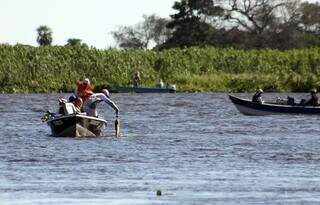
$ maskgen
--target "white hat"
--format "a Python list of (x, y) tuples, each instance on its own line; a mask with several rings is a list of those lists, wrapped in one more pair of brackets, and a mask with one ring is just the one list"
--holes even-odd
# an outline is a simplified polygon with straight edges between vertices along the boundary
[(90, 84), (90, 80), (87, 78), (86, 77), (83, 81), (84, 84)]
[(317, 89), (314, 88), (309, 91), (312, 93), (317, 93)]
[(102, 92), (104, 94), (109, 98), (110, 96), (110, 94), (108, 90), (107, 89), (103, 89)]

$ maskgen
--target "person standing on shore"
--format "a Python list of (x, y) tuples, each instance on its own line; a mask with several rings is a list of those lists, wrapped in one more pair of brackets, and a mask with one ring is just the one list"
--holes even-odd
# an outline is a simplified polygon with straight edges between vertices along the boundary
[(134, 73), (133, 78), (133, 83), (134, 87), (139, 87), (141, 80), (140, 72), (138, 70)]

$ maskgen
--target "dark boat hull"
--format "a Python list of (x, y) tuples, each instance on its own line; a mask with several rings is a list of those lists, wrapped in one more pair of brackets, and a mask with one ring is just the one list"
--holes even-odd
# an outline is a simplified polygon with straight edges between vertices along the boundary
[(138, 87), (118, 87), (114, 89), (113, 92), (118, 93), (175, 93), (176, 91), (175, 89), (171, 88), (156, 88)]
[(88, 116), (79, 114), (71, 114), (73, 115), (69, 115), (58, 117), (51, 119), (47, 122), (51, 129), (53, 137), (95, 137), (100, 136), (104, 128), (108, 124), (105, 120), (98, 118)]
[(229, 95), (229, 97), (232, 102), (238, 110), (240, 112), (243, 114), (248, 115), (261, 115), (282, 114), (301, 114), (316, 115), (320, 115), (320, 107), (309, 106), (289, 105), (284, 105), (268, 103), (255, 103), (249, 100), (244, 99)]

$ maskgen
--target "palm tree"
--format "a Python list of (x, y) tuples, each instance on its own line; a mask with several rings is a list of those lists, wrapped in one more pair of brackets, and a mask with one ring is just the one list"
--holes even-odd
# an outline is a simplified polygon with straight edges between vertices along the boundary
[(53, 39), (52, 38), (52, 31), (49, 27), (45, 25), (42, 25), (37, 28), (38, 37), (37, 35), (37, 41), (40, 46), (47, 46), (51, 45)]

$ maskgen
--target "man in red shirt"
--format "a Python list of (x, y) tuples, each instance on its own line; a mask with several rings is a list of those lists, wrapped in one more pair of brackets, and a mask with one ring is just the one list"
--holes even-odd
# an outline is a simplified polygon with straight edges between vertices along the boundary
[(86, 103), (85, 102), (93, 93), (93, 87), (90, 83), (90, 80), (87, 78), (82, 81), (79, 80), (75, 83), (77, 84), (76, 95), (77, 97), (82, 99), (82, 103)]

